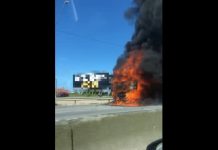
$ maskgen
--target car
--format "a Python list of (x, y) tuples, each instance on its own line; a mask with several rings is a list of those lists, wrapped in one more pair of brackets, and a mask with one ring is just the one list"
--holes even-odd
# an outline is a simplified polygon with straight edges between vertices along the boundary
[(151, 143), (147, 146), (146, 150), (162, 150), (162, 139), (159, 139)]

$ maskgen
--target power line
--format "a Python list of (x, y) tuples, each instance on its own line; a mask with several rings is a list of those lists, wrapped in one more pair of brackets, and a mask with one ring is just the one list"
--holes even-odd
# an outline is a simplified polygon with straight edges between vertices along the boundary
[(56, 30), (56, 32), (60, 32), (65, 34), (71, 36), (83, 39), (88, 40), (94, 41), (105, 44), (117, 47), (121, 48), (122, 47), (123, 49), (123, 46), (119, 45), (120, 44), (113, 43), (106, 41), (97, 39), (90, 36), (83, 36), (85, 35), (82, 36), (76, 33), (68, 32), (66, 31)]
[[(104, 44), (108, 44), (107, 45), (118, 47), (121, 48), (125, 47), (122, 45), (122, 46), (118, 44), (109, 42), (107, 41), (97, 39), (90, 36), (84, 35), (82, 36), (76, 33), (72, 33), (72, 32), (70, 33), (66, 31), (57, 30), (56, 28), (57, 33), (58, 32), (60, 32), (66, 34), (66, 35), (76, 37), (82, 39), (89, 40), (97, 42)], [(62, 18), (62, 14), (63, 14), (64, 7), (66, 7), (66, 5), (69, 5), (67, 4), (71, 2), (67, 0), (65, 1), (64, 2), (60, 10), (60, 14), (59, 15), (60, 19)], [(55, 26), (57, 26), (59, 24), (60, 20), (59, 19), (59, 23), (58, 21), (55, 22)], [(73, 3), (72, 5), (74, 5), (74, 3), (73, 1), (70, 3)], [(77, 16), (74, 16), (77, 17), (76, 20), (79, 18)], [(74, 14), (76, 15), (78, 14)], [(57, 17), (56, 19), (58, 19)]]

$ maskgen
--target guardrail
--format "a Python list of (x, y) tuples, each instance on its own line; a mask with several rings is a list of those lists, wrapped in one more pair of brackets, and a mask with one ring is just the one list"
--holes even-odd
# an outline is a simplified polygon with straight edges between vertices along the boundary
[(98, 103), (96, 104), (109, 103), (113, 101), (113, 99), (111, 98), (87, 98), (81, 97), (79, 98), (56, 98), (55, 100), (56, 104), (62, 105), (66, 104), (64, 105), (69, 105), (84, 104), (93, 104), (94, 102), (94, 104)]
[(56, 99), (114, 99), (111, 97), (56, 97)]

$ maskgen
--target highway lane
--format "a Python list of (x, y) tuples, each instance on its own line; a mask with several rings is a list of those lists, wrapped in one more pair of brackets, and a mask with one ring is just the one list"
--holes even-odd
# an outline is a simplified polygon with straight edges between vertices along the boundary
[(114, 114), (131, 112), (144, 111), (151, 111), (159, 109), (162, 109), (162, 106), (160, 105), (147, 106), (133, 107), (123, 107), (119, 106), (101, 105), (77, 105), (73, 106), (56, 106), (55, 111), (55, 118), (56, 122), (62, 120), (71, 120), (80, 118), (84, 118), (88, 117), (105, 115)]

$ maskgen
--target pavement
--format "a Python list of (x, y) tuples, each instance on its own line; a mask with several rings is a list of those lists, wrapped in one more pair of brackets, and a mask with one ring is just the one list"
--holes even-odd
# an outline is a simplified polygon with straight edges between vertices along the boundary
[(72, 106), (56, 106), (55, 109), (55, 118), (56, 122), (63, 120), (72, 120), (80, 118), (85, 118), (89, 117), (114, 114), (119, 114), (131, 112), (149, 111), (153, 111), (158, 109), (162, 109), (162, 106), (160, 105), (147, 106), (133, 107), (114, 106), (106, 105), (74, 105)]

